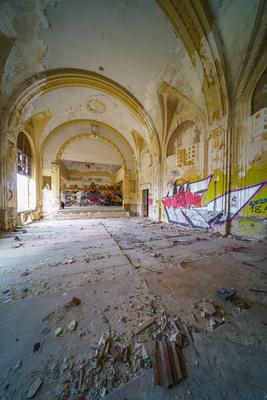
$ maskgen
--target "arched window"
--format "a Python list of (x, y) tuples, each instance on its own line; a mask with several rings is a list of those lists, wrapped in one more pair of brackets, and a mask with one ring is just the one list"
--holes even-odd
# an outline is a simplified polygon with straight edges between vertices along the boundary
[(22, 212), (31, 210), (35, 209), (36, 205), (36, 191), (35, 182), (32, 175), (33, 175), (32, 166), (33, 166), (32, 157), (32, 150), (30, 142), (25, 133), (21, 132), (18, 137), (17, 142), (17, 211)]
[(32, 157), (31, 146), (27, 137), (23, 132), (21, 132), (18, 137), (17, 142), (17, 170), (18, 174), (20, 174), (31, 177), (31, 168), (32, 160), (31, 162)]

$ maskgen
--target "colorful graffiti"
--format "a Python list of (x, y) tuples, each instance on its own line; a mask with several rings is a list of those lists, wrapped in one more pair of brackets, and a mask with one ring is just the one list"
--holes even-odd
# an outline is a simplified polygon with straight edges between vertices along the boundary
[[(265, 201), (255, 204), (250, 201), (262, 188), (266, 183), (266, 181), (253, 185), (223, 193), (205, 204), (205, 194), (208, 190), (213, 176), (211, 175), (206, 178), (195, 182), (189, 182), (173, 185), (165, 198), (162, 199), (169, 222), (191, 227), (208, 229), (231, 220), (248, 204), (252, 207), (264, 206)], [(225, 212), (226, 209), (230, 209), (228, 213)]]
[(262, 198), (254, 201), (250, 201), (249, 204), (249, 206), (252, 212), (258, 214), (263, 214), (261, 213), (267, 214), (267, 198)]
[(65, 207), (69, 207), (86, 206), (94, 204), (97, 205), (114, 206), (114, 205), (118, 206), (122, 206), (122, 195), (121, 191), (119, 187), (107, 186), (103, 186), (92, 184), (91, 187), (86, 190), (67, 190), (63, 191), (62, 196), (62, 201)]

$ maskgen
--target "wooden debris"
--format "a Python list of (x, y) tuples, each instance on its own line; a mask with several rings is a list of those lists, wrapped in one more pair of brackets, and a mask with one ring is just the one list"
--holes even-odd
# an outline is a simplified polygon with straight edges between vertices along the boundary
[(167, 388), (176, 385), (185, 378), (186, 374), (181, 352), (176, 343), (167, 342), (163, 341), (157, 341), (156, 344), (156, 350), (153, 359), (154, 374), (154, 378), (155, 384), (161, 385)]
[(196, 355), (197, 356), (199, 357), (199, 355), (195, 345), (192, 337), (186, 324), (183, 325), (184, 332), (189, 342), (192, 347), (192, 348)]
[(149, 327), (155, 322), (155, 318), (153, 317), (152, 317), (140, 324), (138, 328), (136, 329), (135, 334), (137, 335), (141, 333), (143, 331)]
[(252, 289), (248, 289), (251, 291), (257, 293), (267, 294), (267, 290)]
[(121, 347), (114, 348), (116, 347), (112, 346), (109, 348), (109, 352), (112, 357), (114, 360), (115, 361), (122, 362), (126, 363), (129, 362), (130, 352), (130, 347), (129, 345), (123, 348)]
[(82, 387), (84, 378), (85, 370), (85, 365), (81, 365), (79, 369), (79, 374), (78, 389), (78, 393), (80, 392)]
[(72, 297), (72, 299), (66, 304), (69, 306), (77, 306), (81, 304), (81, 300), (80, 299), (76, 297)]
[(111, 355), (115, 362), (116, 361), (123, 362), (124, 360), (124, 358), (122, 352), (116, 351), (118, 350), (114, 347), (111, 347), (109, 350), (109, 351)]

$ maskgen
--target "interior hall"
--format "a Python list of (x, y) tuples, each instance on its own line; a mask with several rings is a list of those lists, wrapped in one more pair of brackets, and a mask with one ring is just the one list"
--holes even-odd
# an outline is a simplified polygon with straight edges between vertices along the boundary
[(267, 399), (267, 30), (267, 0), (0, 0), (0, 400), (262, 400)]

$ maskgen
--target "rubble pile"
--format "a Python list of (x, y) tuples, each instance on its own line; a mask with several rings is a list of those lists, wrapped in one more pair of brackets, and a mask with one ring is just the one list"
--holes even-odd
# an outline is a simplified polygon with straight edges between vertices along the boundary
[[(1, 271), (2, 283), (0, 296), (1, 306), (8, 308), (8, 313), (2, 315), (4, 320), (9, 313), (15, 321), (19, 312), (26, 316), (3, 339), (8, 342), (8, 357), (4, 356), (2, 360), (5, 364), (0, 381), (0, 398), (7, 400), (31, 398), (51, 400), (98, 400), (141, 374), (146, 370), (153, 368), (155, 383), (167, 388), (178, 384), (193, 373), (187, 357), (189, 352), (193, 357), (193, 365), (200, 364), (201, 351), (198, 346), (199, 335), (210, 338), (229, 325), (257, 301), (266, 302), (266, 289), (265, 254), (253, 254), (253, 245), (230, 237), (223, 237), (216, 233), (184, 229), (176, 226), (133, 219), (129, 220), (107, 220), (90, 225), (77, 221), (77, 240), (73, 241), (72, 225), (64, 225), (67, 232), (61, 228), (55, 232), (48, 226), (44, 229), (38, 228), (39, 235), (33, 234), (34, 226), (29, 228), (27, 234), (15, 233), (3, 245), (4, 249), (10, 248), (10, 252)], [(35, 247), (36, 255), (28, 256), (29, 247)], [(24, 246), (14, 250), (12, 245), (24, 242)], [(189, 380), (176, 388), (179, 392), (186, 385)], [(33, 311), (27, 314), (26, 309)]]

